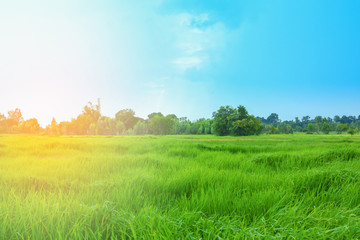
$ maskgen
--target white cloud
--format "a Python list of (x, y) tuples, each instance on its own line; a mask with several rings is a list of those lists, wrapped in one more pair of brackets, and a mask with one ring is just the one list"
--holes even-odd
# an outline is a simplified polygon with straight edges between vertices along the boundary
[(182, 58), (178, 58), (171, 62), (174, 64), (180, 69), (184, 71), (190, 68), (197, 67), (195, 68), (199, 68), (203, 62), (204, 60), (203, 58), (199, 57), (180, 57)]
[(221, 51), (227, 36), (228, 31), (224, 24), (217, 22), (213, 23), (209, 17), (209, 15), (205, 13), (197, 15), (186, 13), (180, 14), (168, 17), (171, 19), (174, 37), (174, 46), (176, 49), (176, 55), (171, 62), (176, 68), (182, 72), (192, 68), (200, 69), (208, 63), (211, 63), (212, 59), (212, 54), (217, 51)]

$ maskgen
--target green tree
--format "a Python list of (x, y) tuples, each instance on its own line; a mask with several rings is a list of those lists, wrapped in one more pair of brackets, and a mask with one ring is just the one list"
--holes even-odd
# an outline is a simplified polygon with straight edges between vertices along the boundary
[(100, 103), (98, 102), (99, 103), (95, 105), (91, 102), (87, 102), (89, 103), (85, 106), (84, 107), (82, 113), (84, 115), (89, 117), (91, 123), (96, 123), (101, 116), (100, 109)]
[(324, 134), (329, 134), (330, 130), (331, 130), (330, 125), (326, 122), (324, 122), (321, 129)]
[(335, 115), (334, 118), (334, 120), (336, 123), (341, 121), (341, 119), (339, 115)]
[(278, 114), (274, 113), (271, 113), (267, 118), (267, 120), (266, 118), (268, 124), (272, 124), (275, 125), (280, 122), (280, 120)]
[(174, 122), (171, 116), (167, 115), (169, 116), (166, 117), (159, 115), (155, 115), (157, 116), (153, 116), (149, 121), (149, 127), (152, 134), (159, 135), (164, 135), (171, 134), (171, 132), (173, 128)]
[(95, 105), (90, 102), (83, 108), (83, 109), (82, 113), (77, 116), (77, 118), (71, 120), (70, 124), (66, 124), (66, 128), (67, 134), (77, 134), (81, 135), (85, 134), (89, 134), (91, 133), (90, 126), (93, 124), (97, 124), (98, 121), (101, 116), (100, 111), (100, 106), (99, 104)]
[(199, 119), (193, 123), (192, 124), (192, 132), (194, 131), (195, 133), (193, 134), (211, 134), (212, 131), (211, 126), (212, 124), (212, 120), (208, 119), (203, 118)]
[(148, 115), (148, 119), (152, 119), (157, 116), (161, 117), (165, 117), (164, 116), (161, 112), (154, 112)]
[(275, 126), (271, 125), (271, 134), (275, 134), (276, 133), (276, 129)]
[(179, 120), (175, 114), (169, 114), (165, 117), (171, 121), (171, 127), (170, 134), (176, 134), (177, 132), (177, 123)]
[(240, 105), (238, 108), (234, 109), (229, 106), (221, 106), (219, 110), (213, 113), (213, 127), (215, 134), (222, 136), (224, 135), (228, 135), (243, 136), (259, 134), (261, 133), (264, 127), (260, 119), (255, 118), (255, 116), (247, 114), (249, 113), (244, 106)]
[(315, 120), (316, 119), (317, 128), (317, 132), (320, 132), (322, 121), (322, 117), (320, 116), (316, 116)]
[(342, 130), (340, 126), (340, 122), (337, 122), (335, 129), (335, 132), (336, 130), (337, 134), (341, 134), (342, 132)]
[(134, 130), (134, 134), (139, 135), (143, 135), (147, 134), (147, 127), (145, 121), (138, 121), (135, 125), (133, 129)]
[(229, 135), (230, 133), (230, 129), (232, 124), (231, 120), (231, 116), (232, 116), (235, 110), (229, 106), (221, 106), (219, 110), (218, 111), (213, 113), (213, 120), (214, 118), (213, 126), (214, 132), (215, 134), (220, 136)]
[(135, 117), (135, 112), (131, 109), (124, 109), (119, 111), (118, 111), (115, 116), (116, 120), (119, 121), (123, 122), (126, 130), (131, 129), (132, 129), (139, 120), (143, 120), (141, 118)]
[(340, 128), (341, 132), (345, 132), (349, 129), (348, 128), (347, 124), (340, 124)]
[(314, 124), (310, 123), (307, 125), (307, 129), (306, 133), (309, 134), (313, 134), (316, 130), (316, 128)]
[(121, 121), (114, 119), (116, 120), (115, 129), (116, 129), (115, 132), (116, 135), (121, 135), (125, 133), (126, 129), (125, 124)]
[(348, 129), (348, 132), (351, 136), (355, 134), (355, 129)]
[(178, 125), (177, 129), (179, 134), (190, 134), (191, 122), (185, 117), (181, 117), (183, 118), (180, 118), (177, 124), (178, 124)]
[(115, 135), (116, 133), (116, 120), (109, 117), (108, 117), (103, 116), (99, 118), (96, 127), (96, 133), (100, 135)]
[(248, 116), (248, 117), (241, 120), (236, 120), (235, 123), (234, 121), (231, 130), (232, 135), (239, 136), (259, 135), (262, 131), (264, 127), (260, 119), (256, 119), (253, 115)]

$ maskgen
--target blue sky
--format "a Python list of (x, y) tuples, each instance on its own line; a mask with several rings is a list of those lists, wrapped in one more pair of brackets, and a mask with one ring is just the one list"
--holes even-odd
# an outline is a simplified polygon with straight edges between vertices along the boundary
[(21, 109), (25, 118), (37, 117), (43, 126), (50, 123), (52, 116), (58, 121), (69, 120), (80, 112), (86, 103), (101, 98), (103, 115), (112, 116), (120, 109), (133, 108), (138, 116), (145, 117), (152, 112), (175, 113), (178, 117), (186, 116), (192, 119), (209, 116), (222, 105), (245, 105), (251, 114), (267, 117), (272, 112), (278, 113), (281, 119), (288, 120), (306, 115), (312, 116), (359, 115), (360, 94), (360, 1), (240, 1), (218, 0), (198, 1), (194, 0), (164, 1), (160, 0), (148, 1), (21, 1), (0, 1), (0, 114), (17, 107)]

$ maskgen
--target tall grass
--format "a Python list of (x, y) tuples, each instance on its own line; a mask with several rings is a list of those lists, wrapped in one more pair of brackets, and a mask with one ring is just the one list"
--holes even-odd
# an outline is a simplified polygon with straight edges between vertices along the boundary
[(355, 239), (360, 237), (360, 137), (313, 135), (238, 137), (190, 136), (92, 137), (0, 136), (0, 239), (241, 239)]

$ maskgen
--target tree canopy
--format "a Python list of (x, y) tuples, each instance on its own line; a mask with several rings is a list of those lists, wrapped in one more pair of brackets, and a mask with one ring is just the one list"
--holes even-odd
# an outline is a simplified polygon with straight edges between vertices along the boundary
[(261, 133), (264, 127), (260, 119), (255, 118), (253, 115), (249, 115), (248, 112), (244, 106), (241, 105), (236, 108), (233, 108), (229, 106), (221, 106), (218, 111), (213, 113), (213, 126), (215, 134), (220, 136), (229, 135), (240, 136), (257, 135)]
[(101, 113), (100, 101), (96, 104), (89, 102), (78, 116), (68, 121), (57, 122), (54, 117), (50, 124), (42, 128), (35, 117), (25, 120), (19, 108), (7, 112), (7, 115), (0, 113), (0, 133), (5, 133), (10, 134), (14, 133), (37, 134), (60, 135), (135, 135), (153, 134), (157, 135), (178, 134), (215, 134), (221, 136), (229, 135), (238, 136), (258, 135), (262, 133), (267, 134), (291, 134), (294, 132), (305, 132), (311, 134), (328, 134), (331, 132), (341, 134), (358, 134), (360, 126), (360, 116), (344, 116), (337, 115), (332, 118), (331, 117), (317, 116), (313, 119), (309, 116), (305, 116), (301, 118), (297, 117), (293, 120), (289, 121), (282, 121), (277, 113), (271, 113), (267, 118), (250, 115), (245, 107), (240, 105), (236, 108), (229, 106), (221, 106), (213, 115), (212, 119), (201, 118), (192, 122), (186, 117), (178, 117), (174, 114), (165, 115), (160, 112), (154, 112), (149, 114), (146, 119), (141, 118), (136, 116), (135, 111), (131, 109), (123, 109), (118, 111), (114, 117), (103, 116)]

